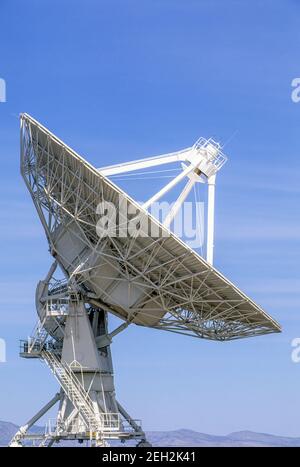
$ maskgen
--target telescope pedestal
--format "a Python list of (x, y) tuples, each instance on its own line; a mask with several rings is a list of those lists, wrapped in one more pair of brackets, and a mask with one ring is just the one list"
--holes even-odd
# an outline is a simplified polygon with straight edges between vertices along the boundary
[[(70, 294), (68, 313), (66, 319), (62, 349), (59, 355), (52, 344), (36, 342), (33, 347), (27, 345), (27, 351), (33, 348), (35, 352), (40, 343), (40, 355), (48, 365), (61, 386), (60, 393), (53, 398), (42, 410), (17, 432), (12, 441), (10, 446), (23, 445), (25, 440), (40, 440), (40, 446), (51, 446), (55, 441), (68, 440), (89, 441), (92, 446), (106, 446), (108, 440), (114, 439), (124, 441), (134, 439), (139, 441), (138, 446), (150, 446), (138, 421), (133, 420), (116, 399), (115, 394), (113, 370), (110, 348), (111, 339), (108, 333), (107, 322), (107, 313), (101, 309), (96, 307), (86, 308), (84, 301), (75, 294)], [(33, 435), (26, 432), (39, 419), (59, 400), (58, 416), (54, 423), (50, 422), (44, 435)]]

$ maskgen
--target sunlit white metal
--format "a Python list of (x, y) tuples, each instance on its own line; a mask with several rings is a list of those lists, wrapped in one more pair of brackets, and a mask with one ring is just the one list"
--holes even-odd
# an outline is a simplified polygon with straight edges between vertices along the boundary
[(97, 169), (102, 173), (102, 175), (106, 176), (110, 176), (124, 173), (143, 169), (166, 164), (183, 161), (187, 161), (190, 154), (191, 154), (192, 148), (188, 148), (183, 150), (171, 153), (166, 154), (161, 156), (156, 156), (128, 162), (126, 163), (118, 164)]
[[(135, 324), (197, 337), (222, 341), (276, 332), (280, 332), (279, 324), (213, 267), (113, 183), (105, 176), (131, 170), (157, 165), (157, 160), (177, 159), (185, 165), (181, 174), (163, 189), (167, 191), (184, 178), (195, 173), (196, 178), (203, 175), (211, 181), (226, 159), (218, 144), (211, 140), (199, 139), (193, 147), (166, 157), (162, 156), (121, 166), (97, 170), (30, 116), (23, 114), (21, 118), (21, 171), (45, 231), (51, 253), (55, 260), (45, 280), (39, 282), (36, 294), (36, 306), (40, 321), (36, 339), (24, 344), (23, 355), (47, 358), (46, 351), (58, 360), (55, 371), (61, 375), (65, 364), (72, 366), (75, 360), (78, 364), (78, 377), (82, 378), (84, 390), (93, 397), (94, 414), (118, 414), (127, 420), (125, 411), (116, 400), (115, 396), (110, 348), (112, 337), (130, 324)], [(145, 235), (99, 236), (96, 227), (99, 217), (97, 207), (101, 201), (109, 201), (118, 209), (117, 230), (129, 227), (130, 219), (120, 208), (120, 200), (146, 219), (149, 229)], [(72, 394), (68, 397), (68, 390), (61, 381), (63, 395), (60, 400), (59, 418), (72, 429), (86, 419), (78, 406), (72, 402)], [(144, 434), (128, 415), (131, 432), (118, 433), (117, 439), (144, 439)], [(111, 333), (107, 332), (107, 319), (109, 311), (123, 320), (124, 324)], [(191, 177), (168, 220), (173, 217), (195, 178)], [(211, 191), (209, 224), (210, 238), (213, 234), (213, 191)], [(66, 279), (58, 281), (52, 277), (58, 264)], [(104, 440), (111, 435), (99, 429), (98, 439)], [(160, 235), (152, 235), (154, 229)], [(87, 434), (79, 434), (86, 440)], [(54, 441), (45, 438), (43, 442)]]
[[(151, 167), (180, 161), (185, 163), (182, 164), (183, 171), (142, 205), (144, 209), (148, 209), (151, 205), (159, 200), (186, 177), (194, 181), (204, 181), (200, 176), (204, 176), (208, 182), (208, 211), (207, 234), (207, 250), (206, 254), (208, 263), (213, 264), (214, 226), (215, 183), (217, 171), (223, 166), (228, 158), (222, 153), (220, 144), (211, 139), (207, 140), (203, 138), (199, 138), (193, 146), (184, 150), (160, 156), (152, 157), (115, 165), (98, 169), (102, 175), (109, 176), (144, 169)], [(168, 228), (194, 185), (192, 182), (186, 185), (164, 221), (163, 225)]]
[(151, 157), (125, 163), (104, 167), (97, 169), (105, 176), (110, 176), (143, 169), (175, 162), (187, 162), (196, 164), (201, 163), (201, 171), (208, 177), (214, 174), (225, 164), (227, 157), (222, 153), (220, 144), (215, 142), (212, 138), (207, 139), (200, 137), (193, 146), (176, 152), (169, 153), (164, 155)]
[[(226, 340), (279, 331), (279, 325), (257, 305), (195, 252), (163, 226), (137, 203), (102, 174), (31, 117), (23, 115), (21, 119), (22, 173), (44, 227), (52, 253), (65, 273), (81, 291), (87, 300), (127, 321), (133, 323), (210, 339)], [(157, 228), (163, 235), (155, 236), (99, 237), (95, 228), (98, 219), (97, 208), (99, 201), (104, 199), (115, 204), (118, 210), (120, 197), (134, 209), (146, 216), (149, 226)], [(188, 172), (194, 163), (200, 171), (213, 176), (226, 160), (218, 144), (210, 140), (200, 139), (185, 158)], [(119, 211), (118, 226), (128, 225), (129, 220)]]
[(168, 192), (182, 180), (192, 172), (196, 169), (197, 165), (191, 164), (189, 166), (184, 169), (181, 173), (170, 182), (157, 193), (152, 197), (145, 203), (144, 202), (143, 207), (144, 209), (148, 209), (153, 203), (157, 201)]
[(18, 447), (22, 446), (22, 441), (25, 437), (29, 429), (57, 403), (60, 399), (60, 393), (57, 393), (53, 398), (28, 421), (25, 425), (21, 426), (10, 442), (9, 445), (11, 447)]
[(195, 180), (191, 179), (189, 179), (189, 180), (182, 191), (178, 198), (173, 205), (170, 211), (164, 221), (163, 224), (165, 227), (169, 227), (171, 223), (180, 209), (193, 187), (195, 183)]
[[(123, 440), (134, 439), (145, 445), (145, 436), (140, 424), (133, 420), (117, 401), (115, 395), (110, 347), (113, 337), (127, 327), (128, 323), (124, 323), (111, 332), (107, 332), (107, 312), (94, 307), (87, 310), (80, 294), (70, 292), (68, 282), (64, 280), (56, 281), (52, 276), (56, 269), (57, 263), (55, 260), (44, 280), (38, 283), (36, 295), (37, 309), (40, 319), (31, 337), (21, 343), (21, 356), (28, 358), (39, 358), (44, 360), (61, 386), (59, 397), (49, 403), (30, 421), (18, 431), (11, 441), (10, 446), (21, 446), (30, 441), (39, 441), (39, 446), (51, 446), (53, 442), (68, 439), (88, 440), (94, 446), (106, 446), (109, 439), (119, 439)], [(54, 405), (56, 401), (60, 401), (55, 430), (33, 435), (27, 430)]]
[(215, 200), (215, 187), (216, 175), (214, 175), (208, 178), (208, 198), (207, 221), (207, 261), (209, 264), (213, 264), (214, 237), (214, 222)]

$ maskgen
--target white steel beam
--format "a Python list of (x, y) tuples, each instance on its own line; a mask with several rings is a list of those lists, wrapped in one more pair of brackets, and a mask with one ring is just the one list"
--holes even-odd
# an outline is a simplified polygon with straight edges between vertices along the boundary
[(147, 168), (180, 161), (185, 161), (192, 148), (188, 148), (183, 150), (159, 156), (156, 156), (128, 162), (105, 167), (96, 169), (103, 175), (109, 176), (123, 173)]
[(176, 200), (163, 223), (164, 226), (168, 228), (175, 217), (194, 185), (196, 181), (195, 179), (190, 179), (179, 196), (177, 200)]
[(207, 262), (213, 266), (213, 261), (214, 239), (214, 222), (215, 200), (215, 190), (216, 174), (208, 179), (208, 202), (207, 225)]
[(183, 179), (193, 171), (195, 170), (196, 166), (195, 164), (190, 164), (189, 166), (185, 168), (182, 172), (169, 183), (166, 185), (157, 193), (145, 203), (143, 205), (143, 209), (148, 209), (151, 204), (152, 204), (163, 196), (175, 186)]
[(29, 429), (46, 413), (59, 401), (61, 397), (60, 393), (56, 393), (54, 397), (41, 409), (24, 425), (20, 427), (18, 431), (14, 436), (9, 445), (9, 446), (13, 447), (21, 445), (20, 440), (25, 437), (26, 434)]

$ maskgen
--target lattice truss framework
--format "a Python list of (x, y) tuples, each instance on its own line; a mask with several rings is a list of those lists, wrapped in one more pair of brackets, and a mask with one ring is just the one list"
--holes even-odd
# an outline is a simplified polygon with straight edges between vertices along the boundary
[[(225, 340), (248, 337), (280, 331), (280, 326), (258, 306), (226, 279), (195, 252), (190, 249), (172, 234), (166, 237), (164, 227), (110, 181), (47, 130), (26, 114), (22, 119), (21, 144), (22, 157), (21, 170), (47, 235), (51, 253), (55, 256), (53, 239), (60, 227), (74, 231), (74, 223), (85, 245), (84, 249), (78, 253), (77, 261), (69, 275), (69, 279), (84, 292), (87, 301), (94, 302), (129, 322), (143, 324), (141, 316), (149, 314), (151, 327), (208, 339)], [(138, 211), (160, 230), (160, 236), (156, 237), (135, 235), (122, 238), (111, 236), (99, 236), (96, 231), (96, 226), (99, 216), (96, 212), (98, 204), (104, 200), (118, 204), (120, 195), (123, 201)], [(126, 283), (129, 296), (132, 288), (143, 291), (141, 296), (127, 308), (111, 302), (109, 289), (103, 289), (99, 297), (99, 277), (96, 270), (87, 287), (86, 276), (93, 268), (102, 271), (105, 265), (115, 268), (115, 272), (111, 277), (102, 274), (102, 280)], [(161, 308), (164, 312), (154, 323), (151, 309), (144, 307), (151, 302), (154, 308)], [(128, 221), (120, 212), (117, 221), (117, 230), (127, 224)], [(97, 257), (98, 261), (97, 266), (91, 266)]]

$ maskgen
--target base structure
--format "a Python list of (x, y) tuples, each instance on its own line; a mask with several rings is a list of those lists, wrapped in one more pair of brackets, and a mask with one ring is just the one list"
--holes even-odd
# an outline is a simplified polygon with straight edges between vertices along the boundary
[[(87, 441), (90, 446), (108, 446), (108, 440), (118, 440), (122, 442), (129, 440), (137, 440), (137, 446), (150, 446), (141, 427), (140, 421), (132, 419), (115, 397), (114, 378), (110, 347), (112, 337), (127, 326), (123, 324), (109, 335), (107, 324), (107, 312), (93, 306), (87, 306), (80, 294), (73, 293), (68, 295), (68, 300), (59, 298), (56, 302), (51, 298), (51, 309), (49, 313), (49, 300), (43, 303), (43, 313), (38, 309), (38, 314), (44, 318), (38, 325), (34, 336), (25, 341), (21, 341), (21, 356), (27, 358), (38, 358), (43, 360), (50, 368), (60, 385), (60, 391), (33, 417), (26, 424), (20, 428), (11, 441), (10, 446), (51, 446), (56, 442), (64, 440), (75, 440), (81, 443)], [(48, 422), (43, 433), (28, 433), (29, 429), (55, 405), (59, 404), (57, 419)], [(63, 313), (61, 306), (64, 301)]]

